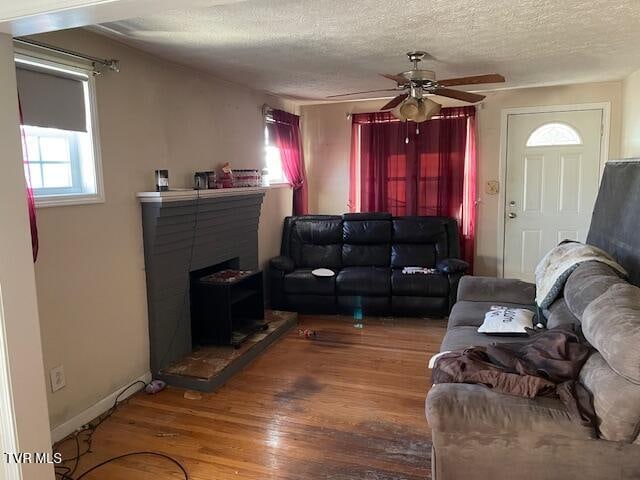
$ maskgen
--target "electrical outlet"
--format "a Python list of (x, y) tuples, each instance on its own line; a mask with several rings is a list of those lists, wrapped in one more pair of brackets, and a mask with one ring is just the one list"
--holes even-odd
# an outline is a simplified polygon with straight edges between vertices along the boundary
[(66, 383), (63, 365), (59, 365), (50, 370), (51, 391), (55, 392), (65, 387)]

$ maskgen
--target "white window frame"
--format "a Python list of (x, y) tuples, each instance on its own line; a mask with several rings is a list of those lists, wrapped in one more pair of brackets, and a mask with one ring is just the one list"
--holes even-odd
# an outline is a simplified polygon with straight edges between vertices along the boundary
[(36, 208), (49, 207), (103, 203), (105, 202), (101, 152), (95, 85), (95, 79), (92, 66), (67, 62), (50, 55), (33, 52), (27, 49), (15, 48), (15, 60), (19, 63), (33, 63), (45, 66), (54, 70), (79, 74), (87, 77), (85, 98), (89, 101), (85, 104), (88, 127), (87, 132), (90, 136), (92, 145), (93, 161), (95, 170), (95, 193), (77, 193), (53, 194), (46, 196), (34, 196)]
[[(265, 164), (269, 172), (269, 180), (271, 186), (289, 186), (288, 180), (282, 167), (282, 162), (279, 151), (277, 147), (274, 143), (269, 141), (268, 127), (269, 119), (265, 123), (264, 133), (265, 143)], [(276, 153), (276, 151), (280, 160), (280, 177), (274, 178), (271, 176), (272, 174), (269, 168), (268, 157)]]

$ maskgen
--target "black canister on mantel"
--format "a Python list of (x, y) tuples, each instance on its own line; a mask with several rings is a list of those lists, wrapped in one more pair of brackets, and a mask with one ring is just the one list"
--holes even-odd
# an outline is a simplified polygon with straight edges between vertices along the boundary
[(196, 190), (200, 190), (207, 189), (208, 187), (208, 177), (207, 172), (196, 172), (194, 175), (194, 189)]
[(169, 191), (169, 175), (167, 169), (160, 169), (155, 171), (156, 187), (156, 191)]

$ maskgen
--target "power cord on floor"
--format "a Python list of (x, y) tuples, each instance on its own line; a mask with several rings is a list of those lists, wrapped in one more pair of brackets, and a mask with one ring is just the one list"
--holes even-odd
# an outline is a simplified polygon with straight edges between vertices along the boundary
[(100, 463), (92, 467), (84, 472), (74, 480), (80, 480), (90, 473), (110, 463), (120, 459), (133, 456), (144, 455), (148, 455), (160, 457), (168, 460), (175, 464), (179, 468), (183, 474), (185, 480), (190, 480), (187, 472), (183, 465), (171, 456), (160, 453), (147, 451), (142, 451), (138, 452), (133, 452), (114, 457)]
[[(74, 440), (76, 448), (74, 456), (69, 458), (63, 458), (60, 464), (55, 466), (55, 473), (57, 480), (79, 480), (83, 478), (91, 472), (103, 466), (122, 458), (140, 455), (150, 455), (164, 458), (172, 462), (177, 465), (184, 475), (185, 480), (189, 480), (188, 474), (185, 468), (179, 461), (168, 455), (160, 453), (146, 451), (132, 452), (114, 457), (100, 463), (92, 467), (75, 478), (73, 476), (76, 472), (78, 468), (80, 459), (85, 455), (91, 452), (91, 446), (94, 434), (97, 428), (113, 414), (123, 400), (121, 400), (122, 396), (133, 387), (142, 384), (144, 389), (147, 385), (144, 381), (139, 380), (124, 388), (116, 397), (113, 405), (109, 410), (81, 428), (53, 445), (53, 450), (57, 451), (62, 444), (69, 441)], [(81, 435), (85, 437), (82, 440), (86, 447), (82, 452), (81, 450)], [(74, 462), (72, 468), (64, 464), (69, 462)]]

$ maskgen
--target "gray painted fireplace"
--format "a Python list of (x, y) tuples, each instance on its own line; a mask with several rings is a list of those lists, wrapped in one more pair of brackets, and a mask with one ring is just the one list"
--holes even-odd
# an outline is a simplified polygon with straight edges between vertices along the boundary
[(138, 193), (142, 206), (142, 216), (149, 324), (151, 373), (155, 376), (164, 368), (192, 351), (190, 304), (189, 294), (190, 272), (238, 258), (242, 269), (258, 269), (258, 226), (262, 202), (266, 189), (262, 188), (232, 189), (192, 191), (148, 192)]

